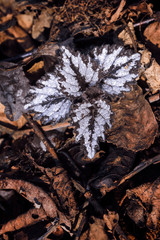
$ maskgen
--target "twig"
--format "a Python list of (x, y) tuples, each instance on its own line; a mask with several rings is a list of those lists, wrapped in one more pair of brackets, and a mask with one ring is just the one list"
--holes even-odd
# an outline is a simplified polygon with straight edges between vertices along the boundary
[(85, 210), (81, 220), (77, 231), (75, 235), (76, 235), (74, 239), (75, 240), (79, 240), (83, 229), (86, 222), (86, 218), (87, 220), (86, 215), (86, 210)]
[(147, 24), (151, 22), (156, 20), (153, 18), (146, 20), (139, 23), (133, 24), (134, 27), (140, 26), (146, 24)]
[[(52, 223), (51, 221), (51, 225), (47, 228), (47, 232), (37, 239), (38, 240), (43, 240), (47, 239), (47, 238), (51, 233), (55, 234), (53, 233), (56, 232), (58, 227), (58, 222), (56, 218)], [(62, 235), (63, 233), (63, 228), (62, 230)]]
[(16, 62), (24, 59), (31, 56), (35, 55), (37, 53), (37, 49), (33, 49), (33, 50), (26, 53), (20, 54), (13, 57), (8, 58), (1, 60), (0, 61), (1, 62)]
[[(54, 125), (49, 125), (43, 126), (41, 127), (44, 132), (50, 131), (63, 128), (66, 128), (70, 126), (70, 123), (66, 122), (62, 122), (64, 123), (57, 123), (57, 124), (53, 126)], [(12, 133), (13, 140), (14, 138), (15, 140), (22, 137), (25, 133), (25, 135), (29, 135), (30, 133), (34, 131), (34, 129), (32, 128), (30, 129), (20, 130), (16, 129), (14, 130), (18, 130), (13, 132), (15, 133)], [(0, 124), (1, 126), (1, 121)]]
[(118, 18), (126, 3), (126, 0), (121, 0), (120, 4), (118, 8), (114, 14), (112, 16), (109, 22), (110, 23), (117, 21)]
[(58, 157), (56, 153), (52, 144), (51, 143), (46, 137), (43, 132), (37, 124), (36, 122), (35, 122), (24, 113), (25, 114), (23, 114), (25, 118), (26, 118), (29, 123), (33, 128), (35, 131), (35, 132), (37, 135), (43, 142), (47, 149), (55, 160), (56, 164), (57, 163), (59, 162)]

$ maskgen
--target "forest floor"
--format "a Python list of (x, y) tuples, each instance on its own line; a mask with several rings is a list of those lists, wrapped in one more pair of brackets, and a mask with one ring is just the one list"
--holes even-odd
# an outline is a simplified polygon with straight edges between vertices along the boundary
[[(47, 0), (43, 1), (33, 0), (0, 0), (0, 217), (0, 240), (41, 240), (46, 239), (61, 240), (109, 240), (113, 239), (148, 240), (160, 239), (160, 136), (159, 132), (160, 116), (160, 16), (160, 5), (158, 1), (94, 0)], [(87, 55), (88, 51), (96, 47), (97, 51), (107, 45), (112, 46), (110, 52), (117, 46), (122, 46), (127, 49), (125, 53), (140, 54), (141, 62), (138, 70), (139, 74), (130, 92), (107, 98), (113, 111), (113, 125), (111, 130), (105, 129), (106, 141), (99, 140), (99, 148), (93, 158), (89, 158), (81, 144), (76, 139), (75, 125), (68, 118), (55, 124), (48, 123), (44, 124), (41, 118), (35, 120), (34, 113), (23, 112), (23, 104), (30, 88), (35, 87), (37, 82), (58, 65), (59, 53), (64, 45), (75, 57), (77, 52)], [(74, 107), (82, 102), (76, 99), (73, 103)], [(91, 95), (85, 90), (84, 99)], [(93, 125), (87, 128), (92, 129)]]

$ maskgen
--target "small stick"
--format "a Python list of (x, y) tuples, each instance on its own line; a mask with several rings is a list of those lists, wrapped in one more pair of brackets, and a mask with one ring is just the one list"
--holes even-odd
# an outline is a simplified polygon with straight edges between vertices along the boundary
[(133, 24), (134, 27), (140, 26), (146, 24), (147, 24), (155, 20), (156, 19), (153, 18), (146, 20), (139, 23)]
[(55, 151), (53, 146), (49, 140), (47, 139), (43, 132), (38, 126), (36, 122), (35, 122), (24, 113), (25, 114), (23, 114), (26, 119), (33, 128), (35, 131), (35, 132), (40, 139), (41, 139), (48, 150), (57, 163), (59, 162), (58, 157)]
[(109, 22), (110, 23), (117, 21), (118, 18), (126, 3), (126, 0), (121, 0), (120, 4), (118, 8), (114, 14), (112, 16)]
[(42, 235), (42, 236), (37, 239), (38, 240), (43, 240), (47, 239), (47, 238), (52, 232), (54, 235), (54, 231), (55, 233), (58, 227), (59, 227), (57, 219), (55, 219), (52, 223), (51, 221), (51, 225), (47, 228), (47, 232)]

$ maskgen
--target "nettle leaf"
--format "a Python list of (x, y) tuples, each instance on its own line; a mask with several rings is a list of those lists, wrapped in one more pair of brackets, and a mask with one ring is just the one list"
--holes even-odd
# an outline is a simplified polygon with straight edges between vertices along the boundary
[(117, 95), (121, 93), (122, 92), (130, 91), (130, 87), (129, 87), (128, 83), (134, 83), (135, 80), (138, 75), (137, 74), (137, 69), (139, 68), (140, 64), (140, 55), (139, 53), (133, 54), (134, 53), (130, 50), (126, 50), (123, 46), (112, 45), (114, 46), (107, 45), (106, 48), (95, 48), (94, 50), (94, 54), (95, 58), (98, 62), (102, 70), (103, 80), (102, 89), (106, 92), (111, 95)]
[(50, 122), (56, 123), (67, 118), (70, 110), (71, 105), (71, 101), (61, 92), (61, 89), (57, 78), (52, 74), (48, 74), (46, 78), (46, 76), (39, 80), (37, 84), (38, 84), (38, 87), (35, 87), (31, 88), (27, 100), (28, 103), (25, 105), (25, 109), (30, 112), (34, 112), (36, 113), (34, 117), (34, 118), (38, 119), (42, 119), (42, 120), (46, 125), (49, 121)]
[(96, 148), (98, 147), (98, 139), (102, 139), (104, 142), (105, 138), (105, 128), (111, 127), (111, 123), (110, 116), (112, 113), (110, 107), (111, 106), (106, 103), (106, 101), (100, 99), (100, 100), (95, 101), (94, 104), (88, 103), (77, 104), (74, 109), (72, 118), (74, 123), (76, 127), (77, 136), (76, 137), (76, 141), (80, 141), (82, 139), (87, 152), (89, 158), (93, 158), (96, 152)]
[(82, 54), (81, 52), (72, 50), (68, 47), (64, 46), (61, 49), (59, 57), (59, 63), (55, 67), (54, 72), (48, 74), (38, 81), (37, 87), (32, 87), (29, 94), (26, 106), (25, 107), (26, 111), (34, 112), (36, 118), (42, 119), (44, 123), (50, 122), (55, 123), (65, 119), (70, 116), (75, 127), (77, 142), (81, 141), (85, 148), (89, 158), (93, 158), (98, 147), (98, 141), (101, 140), (105, 141), (105, 130), (112, 127), (111, 115), (113, 115), (109, 100), (113, 96), (118, 95), (130, 90), (130, 85), (135, 84), (135, 80), (138, 76), (138, 69), (140, 60), (140, 56), (137, 52), (135, 55), (132, 51), (128, 50), (121, 46), (115, 46), (106, 45), (101, 47), (97, 47), (92, 50), (91, 54)]

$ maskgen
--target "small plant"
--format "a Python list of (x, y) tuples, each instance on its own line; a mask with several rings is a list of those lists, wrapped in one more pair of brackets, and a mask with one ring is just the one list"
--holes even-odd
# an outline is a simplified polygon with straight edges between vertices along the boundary
[(101, 47), (96, 47), (88, 54), (83, 54), (78, 51), (74, 51), (68, 47), (63, 46), (60, 51), (59, 62), (55, 67), (54, 72), (48, 73), (38, 81), (37, 86), (31, 88), (27, 99), (27, 103), (25, 106), (25, 111), (35, 113), (35, 119), (40, 119), (45, 123), (50, 122), (54, 124), (67, 118), (70, 117), (75, 127), (76, 137), (77, 142), (81, 141), (86, 151), (89, 158), (93, 158), (98, 147), (98, 141), (101, 140), (105, 141), (105, 130), (112, 127), (112, 121), (111, 117), (113, 114), (110, 104), (111, 98), (131, 90), (130, 84), (135, 84), (138, 74), (138, 70), (140, 59), (140, 54), (127, 50), (123, 46), (111, 45), (105, 45)]

